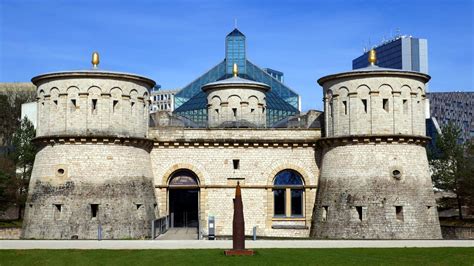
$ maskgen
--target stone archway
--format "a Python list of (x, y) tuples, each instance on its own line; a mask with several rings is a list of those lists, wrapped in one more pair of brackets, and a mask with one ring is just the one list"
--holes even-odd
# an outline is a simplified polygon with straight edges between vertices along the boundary
[(197, 176), (193, 171), (186, 169), (179, 169), (170, 175), (168, 187), (168, 198), (170, 221), (170, 227), (182, 227), (189, 228), (187, 227), (199, 228), (199, 195), (200, 191), (199, 186), (199, 180)]

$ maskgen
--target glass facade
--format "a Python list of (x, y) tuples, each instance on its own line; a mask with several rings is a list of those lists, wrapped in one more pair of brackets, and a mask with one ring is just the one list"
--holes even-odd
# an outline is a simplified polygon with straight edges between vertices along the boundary
[(221, 62), (192, 82), (183, 88), (180, 92), (175, 95), (175, 109), (174, 113), (185, 117), (191, 120), (200, 127), (207, 127), (207, 98), (205, 93), (201, 90), (202, 86), (208, 83), (229, 78), (232, 76), (232, 68), (234, 63), (238, 64), (240, 77), (251, 80), (264, 83), (270, 86), (271, 90), (266, 94), (267, 110), (267, 126), (271, 126), (276, 122), (292, 115), (298, 114), (299, 99), (299, 95), (275, 78), (246, 59), (245, 49), (245, 36), (236, 29), (226, 36), (226, 58)]
[[(420, 39), (407, 36), (401, 36), (380, 45), (374, 48), (377, 54), (377, 61), (376, 65), (380, 67), (391, 68), (412, 71), (416, 71), (424, 73), (428, 73), (427, 43), (427, 39)], [(352, 61), (352, 68), (355, 69), (365, 68), (369, 65), (368, 58), (368, 51)]]

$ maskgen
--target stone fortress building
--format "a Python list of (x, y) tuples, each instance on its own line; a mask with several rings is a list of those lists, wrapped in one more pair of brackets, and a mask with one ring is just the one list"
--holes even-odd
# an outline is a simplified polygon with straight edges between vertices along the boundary
[(156, 126), (149, 119), (149, 92), (156, 82), (142, 76), (97, 70), (98, 58), (96, 53), (93, 58), (94, 69), (44, 74), (31, 79), (37, 87), (38, 114), (37, 141), (39, 148), (32, 174), (23, 230), (23, 238), (48, 239), (96, 239), (100, 232), (102, 239), (146, 238), (151, 236), (151, 221), (165, 216), (171, 226), (194, 228), (205, 238), (209, 235), (209, 219), (214, 218), (216, 237), (229, 237), (232, 232), (233, 197), (237, 181), (241, 184), (247, 235), (255, 226), (259, 237), (303, 237), (341, 239), (440, 239), (441, 235), (424, 145), (428, 142), (424, 129), (425, 84), (431, 77), (421, 73), (375, 67), (375, 53), (370, 58), (372, 65), (363, 69), (323, 77), (319, 81), (324, 91), (324, 115), (300, 127), (272, 127), (267, 118), (267, 95), (272, 91), (268, 85), (240, 77), (236, 63), (233, 68), (233, 76), (203, 85), (201, 89), (207, 96), (207, 128)]

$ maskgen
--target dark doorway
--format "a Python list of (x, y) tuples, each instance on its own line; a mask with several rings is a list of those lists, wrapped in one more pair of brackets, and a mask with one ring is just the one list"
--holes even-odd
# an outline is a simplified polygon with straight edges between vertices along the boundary
[(173, 227), (198, 227), (198, 201), (199, 189), (169, 189), (169, 198), (170, 216), (172, 217)]
[(193, 227), (198, 228), (199, 214), (198, 216), (199, 204), (199, 190), (198, 177), (191, 171), (184, 168), (173, 173), (169, 182), (169, 211), (171, 226), (174, 227)]

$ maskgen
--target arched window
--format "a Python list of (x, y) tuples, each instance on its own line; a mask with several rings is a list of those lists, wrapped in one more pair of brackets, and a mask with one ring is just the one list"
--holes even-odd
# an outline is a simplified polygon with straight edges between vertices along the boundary
[(304, 190), (303, 185), (303, 179), (299, 173), (293, 170), (286, 169), (280, 172), (275, 176), (274, 181), (274, 187), (273, 191), (274, 197), (274, 217), (303, 217), (304, 203), (304, 199), (303, 195)]

